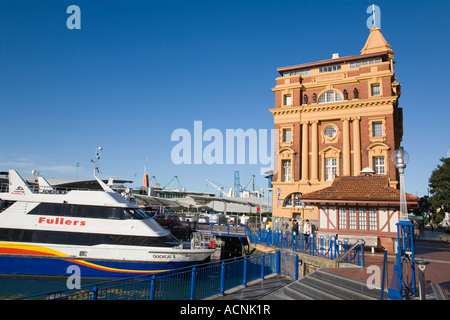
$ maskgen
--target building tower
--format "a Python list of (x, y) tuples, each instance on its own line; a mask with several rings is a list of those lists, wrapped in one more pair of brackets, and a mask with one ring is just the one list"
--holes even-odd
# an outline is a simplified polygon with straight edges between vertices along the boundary
[(276, 86), (272, 89), (275, 94), (275, 108), (270, 110), (274, 118), (275, 129), (279, 129), (279, 146), (273, 179), (273, 213), (274, 217), (309, 219), (313, 221), (317, 219), (317, 210), (313, 208), (308, 210), (298, 204), (302, 194), (329, 187), (336, 176), (359, 176), (362, 170), (373, 170), (376, 174), (389, 176), (391, 186), (396, 187), (398, 182), (396, 168), (390, 157), (391, 153), (399, 147), (403, 136), (402, 121), (402, 109), (397, 106), (400, 95), (400, 85), (395, 78), (393, 52), (378, 27), (372, 28), (360, 55), (341, 57), (334, 53), (331, 59), (327, 60), (279, 68), (280, 77), (276, 78)]

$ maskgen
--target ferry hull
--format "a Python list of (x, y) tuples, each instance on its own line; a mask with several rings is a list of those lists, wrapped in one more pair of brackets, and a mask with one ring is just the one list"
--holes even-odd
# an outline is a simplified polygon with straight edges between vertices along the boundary
[(22, 256), (18, 256), (0, 255), (0, 274), (31, 275), (60, 276), (69, 277), (77, 272), (80, 277), (85, 278), (123, 278), (156, 273), (189, 266), (200, 263), (202, 261), (193, 261), (171, 262), (164, 263), (162, 262), (134, 262), (124, 261), (92, 260), (86, 260), (65, 258)]

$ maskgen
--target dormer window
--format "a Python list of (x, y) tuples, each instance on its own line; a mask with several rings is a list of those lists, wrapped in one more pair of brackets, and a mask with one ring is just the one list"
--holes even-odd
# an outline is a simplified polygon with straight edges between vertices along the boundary
[(319, 99), (319, 103), (324, 103), (341, 101), (343, 100), (341, 95), (338, 92), (334, 91), (327, 91), (321, 95)]

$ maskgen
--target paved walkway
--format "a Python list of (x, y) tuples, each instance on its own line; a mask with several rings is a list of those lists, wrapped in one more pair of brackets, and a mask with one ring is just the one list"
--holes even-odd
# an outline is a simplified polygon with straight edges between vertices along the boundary
[[(431, 282), (436, 283), (443, 287), (446, 293), (450, 296), (450, 243), (442, 240), (443, 232), (426, 230), (415, 241), (415, 255), (416, 259), (423, 259), (430, 262), (426, 267), (425, 271), (426, 293), (432, 294)], [(280, 275), (273, 275), (263, 280), (257, 280), (251, 283), (246, 287), (240, 287), (232, 291), (228, 292), (223, 296), (217, 296), (210, 298), (217, 300), (293, 300), (283, 293), (283, 288), (295, 279)], [(360, 281), (365, 281), (373, 274), (366, 269), (372, 265), (378, 265), (382, 271), (383, 259), (383, 254), (379, 253), (370, 253), (368, 250), (365, 254), (365, 267), (343, 268), (329, 268), (328, 271)], [(387, 276), (387, 281), (388, 287), (390, 282), (396, 255), (388, 255)], [(418, 271), (416, 271), (416, 277), (418, 282)]]

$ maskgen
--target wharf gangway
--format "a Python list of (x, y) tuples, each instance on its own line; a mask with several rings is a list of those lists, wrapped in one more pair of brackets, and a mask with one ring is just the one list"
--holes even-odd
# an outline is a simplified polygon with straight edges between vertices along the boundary
[(247, 225), (241, 224), (234, 224), (228, 223), (224, 224), (216, 223), (193, 223), (192, 225), (193, 231), (203, 233), (213, 234), (217, 237), (230, 237), (243, 238), (247, 238), (248, 231), (250, 230)]

